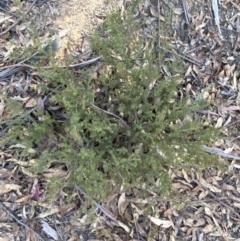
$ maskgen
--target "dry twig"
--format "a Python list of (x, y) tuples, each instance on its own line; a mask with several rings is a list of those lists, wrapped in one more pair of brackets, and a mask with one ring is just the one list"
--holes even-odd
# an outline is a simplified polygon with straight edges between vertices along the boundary
[[(116, 222), (117, 220), (115, 216), (114, 218), (114, 214), (113, 214), (108, 210), (99, 204), (94, 200), (93, 201), (93, 202), (96, 208), (97, 208), (109, 218), (113, 221)], [(77, 187), (78, 196), (79, 194), (83, 194), (86, 198), (87, 196), (87, 195), (81, 188)]]
[(94, 108), (103, 112), (114, 117), (119, 120), (120, 123), (125, 126), (129, 128), (129, 127), (125, 121), (118, 116), (113, 113), (110, 112), (102, 109), (95, 105), (96, 104), (91, 103), (92, 107), (94, 107)]
[(185, 16), (185, 18), (187, 25), (189, 25), (189, 21), (188, 12), (187, 5), (185, 0), (182, 0), (183, 7)]
[(20, 220), (19, 220), (17, 216), (11, 212), (7, 206), (2, 202), (0, 200), (0, 208), (2, 209), (12, 218), (18, 223), (22, 226), (25, 227), (25, 228), (30, 230), (39, 240), (44, 241), (44, 239), (37, 233), (31, 228), (26, 224)]
[[(0, 70), (3, 70), (1, 71), (0, 72), (0, 78), (4, 78), (13, 74), (17, 72), (23, 68), (29, 68), (33, 69), (37, 68), (33, 66), (28, 64), (24, 64), (25, 59), (24, 61), (21, 61), (20, 63), (7, 66), (1, 67)], [(62, 68), (82, 68), (92, 64), (98, 61), (102, 57), (96, 57), (96, 58), (88, 60), (88, 61), (83, 62), (75, 64), (60, 66), (57, 67)], [(45, 66), (44, 69), (50, 69), (55, 67), (49, 66)]]
[(208, 152), (212, 154), (215, 154), (222, 157), (231, 159), (240, 160), (240, 157), (232, 154), (226, 153), (222, 150), (220, 148), (214, 147), (209, 147), (205, 145), (202, 146), (202, 147), (204, 151)]
[(203, 63), (196, 60), (191, 59), (191, 58), (177, 53), (169, 50), (160, 46), (160, 49), (164, 49), (163, 50), (168, 52), (174, 55), (176, 55), (181, 58), (198, 66), (198, 67), (202, 67), (203, 65)]
[[(200, 186), (205, 190), (207, 190), (210, 196), (211, 196), (218, 202), (223, 206), (230, 210), (231, 211), (239, 218), (240, 218), (240, 215), (231, 207), (222, 201), (212, 192), (207, 188), (202, 185), (201, 183), (194, 179), (192, 179), (193, 182)], [(221, 199), (225, 197), (221, 196)]]
[(2, 32), (1, 31), (0, 36), (4, 35), (5, 34), (18, 24), (30, 11), (33, 7), (37, 1), (38, 0), (34, 0), (30, 6), (28, 8), (24, 14), (13, 24), (8, 28)]
[[(3, 136), (4, 134), (5, 133), (14, 125), (23, 119), (25, 119), (23, 118), (29, 115), (36, 110), (39, 109), (38, 105), (36, 106), (27, 112), (13, 120), (1, 131), (0, 136)], [(45, 96), (42, 100), (43, 104), (45, 102), (48, 97), (49, 97), (51, 93), (49, 93), (49, 94)]]

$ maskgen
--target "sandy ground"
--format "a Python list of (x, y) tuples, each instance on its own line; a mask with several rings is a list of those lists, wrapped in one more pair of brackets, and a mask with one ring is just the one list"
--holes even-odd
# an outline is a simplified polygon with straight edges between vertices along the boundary
[(89, 35), (94, 32), (104, 19), (106, 14), (117, 9), (120, 5), (121, 1), (117, 0), (80, 0), (64, 0), (58, 7), (57, 11), (58, 13), (53, 22), (55, 26), (54, 27), (60, 31), (64, 30), (68, 30), (68, 34), (61, 39), (61, 48), (57, 52), (57, 58), (62, 59), (64, 55), (68, 52), (70, 48), (76, 52), (81, 51), (83, 42), (87, 40)]

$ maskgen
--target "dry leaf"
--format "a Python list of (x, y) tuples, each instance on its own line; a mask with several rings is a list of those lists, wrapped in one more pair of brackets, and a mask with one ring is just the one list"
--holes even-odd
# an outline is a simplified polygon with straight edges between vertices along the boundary
[(58, 35), (60, 38), (67, 36), (68, 32), (69, 34), (70, 29), (63, 29), (65, 30), (61, 30)]
[(208, 183), (202, 178), (201, 177), (200, 182), (203, 186), (207, 188), (211, 191), (215, 193), (221, 193), (221, 190), (214, 186)]
[(5, 105), (3, 100), (1, 100), (0, 103), (0, 116), (1, 118), (4, 111)]
[(204, 210), (207, 215), (212, 216), (212, 212), (211, 212), (210, 208), (206, 207), (205, 206)]
[(44, 218), (52, 215), (53, 214), (60, 212), (59, 211), (59, 207), (51, 207), (50, 209), (45, 212), (42, 213), (37, 216), (36, 218)]
[(117, 221), (118, 225), (124, 229), (127, 233), (130, 233), (130, 228), (126, 225), (119, 221)]
[(173, 185), (173, 188), (183, 190), (190, 190), (190, 188), (186, 185), (184, 185), (180, 183), (173, 183), (172, 187)]
[(3, 181), (0, 182), (1, 183), (0, 188), (0, 194), (8, 193), (9, 192), (13, 190), (16, 191), (19, 195), (23, 195), (22, 194), (20, 191), (20, 190), (22, 187), (22, 186), (15, 184), (5, 184), (5, 182)]
[(182, 172), (185, 179), (188, 183), (191, 183), (191, 179), (187, 173), (183, 168), (182, 171)]
[(16, 203), (26, 202), (27, 201), (31, 199), (34, 195), (35, 194), (29, 194), (27, 195), (26, 195), (14, 201)]
[(223, 123), (223, 118), (221, 117), (219, 118), (218, 119), (216, 124), (215, 125), (216, 130), (217, 129), (222, 127)]
[(160, 18), (161, 21), (165, 21), (165, 18), (162, 16), (160, 15), (159, 17), (159, 14), (156, 8), (152, 6), (150, 7), (150, 11), (152, 15), (153, 16), (157, 18)]
[(49, 224), (42, 220), (41, 223), (42, 221), (42, 231), (43, 231), (55, 240), (58, 240), (58, 234), (53, 228), (49, 226)]
[(31, 108), (36, 106), (38, 102), (38, 98), (34, 97), (36, 98), (31, 98), (25, 103), (25, 107), (27, 108)]
[(11, 237), (7, 236), (3, 237), (0, 237), (0, 241), (12, 241), (13, 239)]
[(177, 15), (181, 15), (183, 12), (182, 8), (172, 8), (172, 11)]
[(122, 217), (124, 213), (124, 212), (129, 204), (128, 200), (127, 202), (125, 198), (125, 193), (123, 192), (120, 197), (118, 201), (118, 207), (119, 213)]
[(173, 222), (168, 220), (164, 220), (157, 218), (153, 217), (149, 215), (148, 218), (151, 219), (149, 220), (155, 224), (155, 225), (160, 226), (163, 228), (165, 228), (174, 227), (174, 226)]
[(3, 15), (4, 16), (0, 16), (0, 24), (1, 24), (7, 20), (11, 18), (11, 16), (7, 16)]
[(38, 110), (43, 111), (44, 111), (44, 102), (40, 96), (37, 101), (37, 106)]
[(112, 237), (114, 237), (114, 241), (124, 241), (116, 234), (112, 234)]
[(196, 220), (198, 221), (192, 226), (194, 227), (198, 227), (202, 226), (206, 224), (206, 220), (203, 218), (201, 218)]

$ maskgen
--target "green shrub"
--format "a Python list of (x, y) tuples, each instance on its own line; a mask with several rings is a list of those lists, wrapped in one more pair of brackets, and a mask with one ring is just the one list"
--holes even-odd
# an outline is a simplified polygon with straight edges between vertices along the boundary
[[(169, 190), (170, 187), (166, 167), (189, 167), (193, 165), (199, 167), (213, 164), (211, 158), (202, 150), (201, 145), (209, 143), (214, 136), (213, 129), (204, 127), (202, 121), (187, 121), (185, 117), (191, 113), (192, 107), (186, 104), (186, 100), (180, 100), (177, 96), (177, 77), (165, 76), (159, 65), (159, 57), (165, 67), (172, 71), (183, 70), (184, 66), (183, 62), (174, 55), (174, 61), (163, 62), (169, 48), (168, 43), (160, 42), (167, 51), (159, 50), (155, 40), (146, 47), (143, 37), (139, 36), (142, 32), (143, 24), (139, 21), (137, 25), (133, 18), (133, 12), (130, 10), (123, 21), (119, 12), (111, 14), (92, 38), (92, 49), (103, 58), (103, 65), (96, 77), (92, 77), (94, 68), (88, 68), (77, 75), (69, 70), (56, 68), (49, 70), (41, 70), (43, 75), (49, 81), (48, 85), (51, 90), (58, 86), (52, 95), (50, 101), (60, 106), (62, 111), (66, 112), (68, 119), (62, 122), (58, 122), (55, 112), (34, 112), (36, 119), (44, 118), (44, 121), (32, 121), (25, 125), (20, 137), (22, 143), (35, 150), (36, 165), (31, 168), (39, 173), (55, 163), (65, 163), (70, 174), (64, 179), (55, 179), (51, 184), (55, 186), (58, 182), (61, 186), (70, 187), (79, 186), (95, 197), (102, 198), (111, 192), (112, 182), (121, 183), (127, 186), (137, 186), (145, 183), (152, 186), (156, 180), (160, 178), (161, 184), (157, 191)], [(16, 127), (20, 131), (21, 127)]]

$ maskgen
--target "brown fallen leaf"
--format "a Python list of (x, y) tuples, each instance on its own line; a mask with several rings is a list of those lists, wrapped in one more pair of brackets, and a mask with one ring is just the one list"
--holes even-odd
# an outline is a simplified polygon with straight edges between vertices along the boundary
[(38, 98), (36, 97), (32, 97), (34, 98), (29, 98), (31, 99), (27, 100), (24, 106), (27, 108), (31, 108), (36, 106), (38, 102)]
[(150, 11), (152, 15), (153, 16), (160, 19), (160, 20), (164, 22), (165, 20), (166, 19), (162, 16), (160, 15), (159, 17), (159, 14), (156, 8), (152, 6), (150, 7)]
[(36, 217), (37, 218), (44, 218), (52, 215), (53, 214), (58, 213), (60, 211), (59, 208), (60, 207), (51, 207), (45, 212), (43, 212)]
[(138, 222), (135, 222), (136, 229), (139, 234), (144, 237), (148, 236), (147, 235), (147, 233), (145, 231)]
[(199, 218), (198, 220), (197, 218), (197, 222), (192, 226), (197, 227), (204, 226), (206, 224), (206, 220), (203, 218)]
[(118, 210), (120, 215), (123, 216), (126, 209), (129, 204), (129, 203), (127, 200), (126, 202), (125, 193), (123, 192), (120, 197), (118, 201)]
[(180, 183), (175, 183), (172, 185), (174, 189), (185, 190), (190, 190), (190, 188), (186, 185), (184, 185)]
[(35, 194), (29, 194), (27, 195), (26, 195), (14, 201), (16, 203), (26, 202), (27, 201), (31, 199), (34, 195)]
[(214, 225), (210, 224), (209, 224), (205, 226), (201, 231), (206, 234), (209, 233), (213, 232), (215, 229)]
[(112, 236), (114, 239), (114, 241), (124, 241), (118, 236), (120, 235), (114, 234), (112, 234)]
[(148, 218), (151, 219), (149, 220), (155, 224), (155, 225), (160, 226), (163, 228), (165, 228), (174, 227), (174, 226), (173, 222), (169, 220), (165, 220), (153, 217), (149, 215)]
[(130, 228), (128, 226), (123, 223), (119, 221), (116, 221), (117, 224), (121, 227), (128, 233), (130, 233)]
[(215, 193), (221, 193), (222, 191), (222, 190), (208, 183), (202, 178), (200, 178), (200, 182), (203, 187), (207, 188), (211, 191)]
[(22, 192), (21, 194), (20, 190), (22, 187), (22, 186), (15, 184), (7, 184), (3, 181), (0, 181), (0, 194), (4, 194), (14, 190), (15, 191), (19, 194), (17, 195), (22, 195)]

